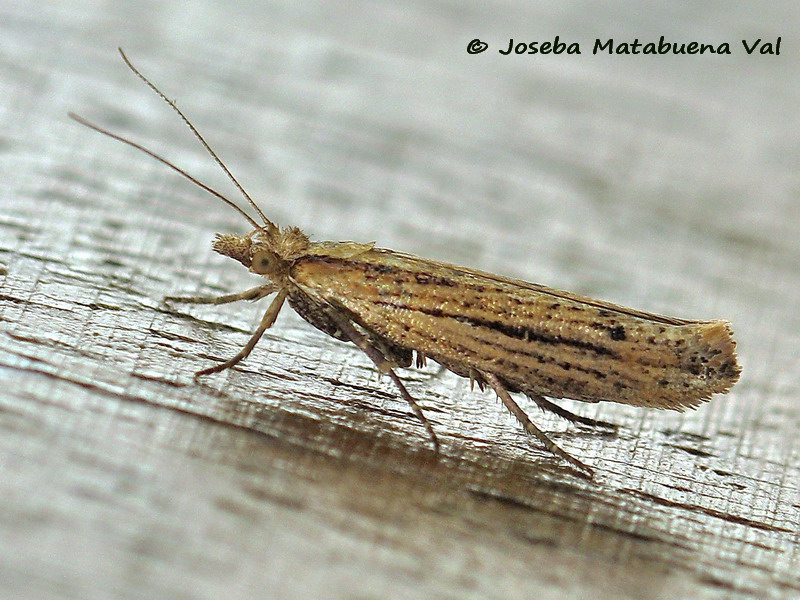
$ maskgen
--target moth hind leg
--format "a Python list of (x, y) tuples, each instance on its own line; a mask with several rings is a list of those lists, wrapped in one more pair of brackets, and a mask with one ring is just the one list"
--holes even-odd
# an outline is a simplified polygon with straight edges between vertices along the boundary
[(616, 431), (619, 427), (615, 424), (582, 416), (574, 413), (548, 400), (539, 394), (527, 393), (525, 394), (538, 405), (542, 410), (551, 412), (573, 423), (584, 425), (591, 427), (596, 427), (610, 429)]
[(481, 375), (486, 382), (496, 393), (506, 407), (523, 427), (527, 433), (539, 440), (550, 452), (563, 459), (581, 471), (588, 474), (591, 478), (593, 474), (593, 470), (587, 465), (573, 457), (556, 444), (541, 430), (532, 423), (527, 415), (512, 398), (508, 390), (501, 380), (496, 375), (482, 371)]
[(438, 454), (440, 449), (440, 444), (436, 435), (429, 421), (425, 416), (421, 408), (414, 398), (410, 394), (405, 387), (402, 381), (392, 368), (387, 372), (394, 383), (395, 383), (403, 397), (411, 407), (415, 415), (422, 424), (428, 434), (434, 447), (434, 451)]
[(422, 411), (420, 406), (407, 390), (401, 379), (394, 371), (394, 367), (398, 365), (397, 360), (401, 360), (406, 366), (411, 364), (410, 355), (404, 352), (393, 351), (389, 348), (379, 348), (378, 345), (384, 346), (375, 335), (367, 335), (359, 331), (345, 313), (332, 307), (326, 311), (329, 317), (345, 335), (369, 357), (380, 371), (389, 375), (403, 397), (409, 405), (417, 418), (422, 424), (432, 442), (435, 452), (439, 453), (440, 445), (438, 439), (430, 423)]

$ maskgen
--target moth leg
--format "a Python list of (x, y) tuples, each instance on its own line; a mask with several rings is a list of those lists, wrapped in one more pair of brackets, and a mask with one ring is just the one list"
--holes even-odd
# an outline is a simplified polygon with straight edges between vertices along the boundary
[(482, 393), (485, 389), (485, 381), (477, 370), (471, 368), (469, 369), (470, 391), (474, 390), (475, 385), (477, 385)]
[(528, 393), (527, 396), (531, 399), (543, 410), (549, 411), (571, 422), (585, 425), (593, 427), (599, 427), (617, 430), (618, 426), (615, 424), (578, 415), (556, 404), (551, 402), (541, 395)]
[[(427, 356), (417, 351), (416, 355), (416, 359), (415, 363), (417, 368), (425, 368), (427, 365)], [(430, 375), (431, 380), (439, 378), (448, 370), (447, 367), (440, 363), (437, 363), (437, 367), (435, 372)]]
[(483, 372), (481, 374), (484, 379), (493, 389), (506, 407), (529, 434), (537, 438), (549, 451), (565, 460), (575, 467), (591, 476), (593, 473), (592, 469), (580, 461), (574, 458), (557, 445), (542, 431), (534, 425), (526, 414), (512, 398), (509, 392), (497, 376), (491, 373)]
[(271, 283), (263, 285), (252, 288), (240, 293), (231, 294), (215, 297), (199, 297), (193, 296), (179, 297), (169, 296), (164, 298), (164, 303), (178, 302), (176, 303), (207, 304), (224, 304), (244, 300), (254, 301), (274, 293), (278, 287)]
[(326, 311), (328, 315), (336, 324), (339, 330), (343, 333), (367, 355), (381, 372), (388, 374), (399, 390), (402, 397), (407, 401), (415, 415), (425, 428), (432, 442), (435, 452), (438, 453), (440, 446), (436, 435), (430, 423), (424, 415), (419, 405), (407, 390), (399, 377), (393, 370), (395, 364), (384, 356), (370, 341), (368, 337), (360, 332), (347, 317), (335, 309)]
[(195, 379), (201, 376), (222, 371), (232, 367), (248, 356), (256, 345), (266, 330), (273, 325), (278, 315), (287, 296), (288, 292), (286, 289), (280, 291), (265, 312), (258, 327), (242, 350), (229, 360), (209, 368), (198, 371), (195, 375)]

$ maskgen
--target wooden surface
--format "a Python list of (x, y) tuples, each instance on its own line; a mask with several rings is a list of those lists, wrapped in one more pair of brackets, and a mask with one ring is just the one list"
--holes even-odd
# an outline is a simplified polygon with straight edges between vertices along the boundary
[[(247, 10), (215, 2), (30, 3), (0, 2), (0, 433), (0, 586), (3, 598), (760, 598), (799, 597), (800, 365), (800, 232), (798, 8), (796, 3), (549, 3), (345, 2), (261, 3)], [(302, 227), (317, 239), (353, 239), (519, 277), (640, 308), (688, 318), (726, 318), (733, 322), (745, 373), (733, 391), (686, 415), (564, 402), (570, 409), (621, 424), (616, 436), (576, 429), (525, 404), (535, 421), (566, 449), (598, 470), (594, 481), (584, 480), (525, 436), (490, 393), (470, 392), (466, 381), (433, 369), (402, 372), (444, 444), (437, 458), (408, 407), (355, 348), (325, 337), (287, 310), (245, 364), (195, 384), (191, 374), (238, 351), (265, 307), (251, 304), (165, 311), (159, 299), (175, 293), (221, 294), (254, 286), (253, 277), (209, 249), (215, 231), (244, 232), (247, 226), (235, 213), (147, 158), (66, 119), (70, 109), (138, 139), (228, 193), (231, 188), (173, 114), (126, 70), (116, 52), (117, 45), (179, 102), (274, 221)], [(676, 41), (731, 42), (732, 56), (592, 56), (593, 38), (657, 40), (660, 34)], [(510, 39), (553, 40), (581, 41), (583, 55), (502, 56), (495, 51)], [(782, 37), (781, 56), (746, 56), (739, 40)], [(483, 54), (467, 55), (466, 44), (478, 36), (492, 46)]]

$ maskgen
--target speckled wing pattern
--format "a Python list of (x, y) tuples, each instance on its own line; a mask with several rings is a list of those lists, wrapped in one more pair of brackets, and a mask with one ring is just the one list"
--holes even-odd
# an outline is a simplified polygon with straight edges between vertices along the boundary
[(521, 281), (382, 249), (372, 249), (353, 257), (305, 256), (294, 262), (289, 275), (295, 285), (315, 301), (342, 309), (357, 325), (397, 346), (421, 353), (462, 376), (492, 372), (512, 391), (591, 402), (610, 401), (647, 407), (680, 410), (698, 405), (715, 393), (725, 393), (737, 380), (740, 372), (729, 324), (724, 321), (691, 321), (651, 314)]

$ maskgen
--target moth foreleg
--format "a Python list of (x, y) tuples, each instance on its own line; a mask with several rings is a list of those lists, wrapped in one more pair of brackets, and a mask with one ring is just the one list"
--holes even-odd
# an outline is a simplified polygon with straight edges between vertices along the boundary
[(585, 425), (593, 427), (600, 427), (617, 430), (618, 426), (615, 424), (578, 415), (556, 404), (551, 402), (542, 396), (537, 394), (527, 393), (526, 395), (538, 405), (541, 409), (552, 412), (561, 417), (571, 422)]
[(394, 364), (377, 348), (372, 344), (367, 336), (359, 331), (346, 315), (332, 307), (327, 313), (341, 331), (369, 357), (381, 372), (388, 374), (399, 390), (402, 397), (407, 401), (415, 415), (424, 426), (432, 442), (435, 452), (439, 451), (439, 444), (438, 439), (430, 423), (427, 419), (416, 401), (407, 390), (402, 381), (393, 370)]
[(215, 297), (204, 297), (188, 296), (184, 297), (170, 296), (164, 298), (164, 303), (170, 303), (174, 302), (178, 303), (197, 304), (224, 304), (243, 300), (256, 301), (277, 291), (277, 286), (271, 283), (252, 288), (240, 293), (231, 294)]
[(287, 290), (283, 289), (278, 294), (269, 306), (265, 312), (258, 327), (242, 350), (230, 359), (218, 365), (199, 371), (195, 374), (195, 379), (200, 376), (219, 372), (232, 367), (248, 356), (256, 345), (266, 330), (273, 325), (277, 317), (288, 294)]
[(486, 372), (480, 373), (484, 379), (493, 389), (506, 407), (529, 434), (537, 438), (549, 451), (565, 460), (582, 471), (592, 475), (593, 473), (592, 469), (580, 461), (574, 458), (557, 445), (542, 431), (533, 424), (527, 415), (512, 398), (510, 394), (504, 385), (496, 375)]

